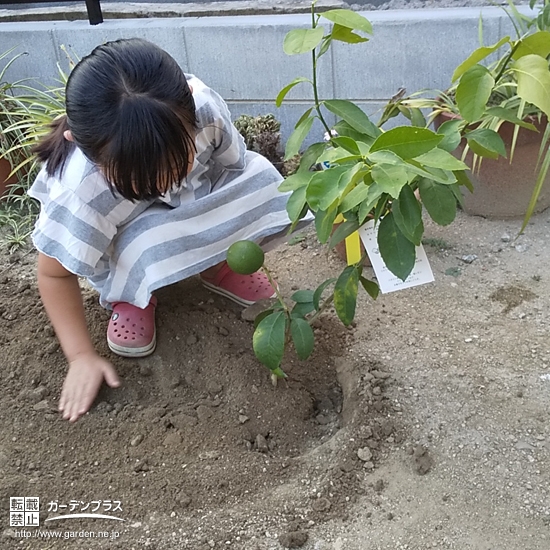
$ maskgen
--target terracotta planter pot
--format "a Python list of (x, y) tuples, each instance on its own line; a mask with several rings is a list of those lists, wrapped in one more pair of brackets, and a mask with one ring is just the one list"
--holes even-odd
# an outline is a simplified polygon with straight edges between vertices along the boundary
[[(508, 158), (490, 159), (484, 158), (479, 169), (468, 173), (474, 187), (474, 193), (470, 193), (467, 189), (463, 189), (464, 201), (464, 209), (467, 213), (495, 219), (521, 218), (525, 215), (535, 184), (537, 175), (536, 170), (540, 145), (546, 123), (545, 118), (542, 125), (532, 121), (540, 132), (520, 128), (512, 162), (509, 161), (514, 125), (507, 122), (503, 123), (499, 132), (505, 144)], [(550, 175), (548, 175), (538, 200), (535, 212), (541, 212), (550, 206)], [(445, 121), (455, 118), (451, 115), (441, 114), (434, 123), (436, 128)], [(460, 159), (466, 143), (462, 143), (454, 154)], [(473, 155), (470, 151), (465, 160), (468, 165), (472, 165)]]
[(2, 158), (0, 161), (0, 196), (2, 196), (6, 191), (9, 185), (13, 184), (17, 182), (16, 176), (8, 177), (12, 169), (10, 163), (6, 159)]

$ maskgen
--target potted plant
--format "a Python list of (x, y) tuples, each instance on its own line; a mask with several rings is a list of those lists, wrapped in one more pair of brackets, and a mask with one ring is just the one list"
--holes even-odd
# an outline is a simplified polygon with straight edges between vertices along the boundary
[(15, 184), (17, 180), (16, 176), (12, 174), (12, 168), (10, 162), (4, 158), (0, 158), (0, 196), (3, 196), (11, 185)]
[[(550, 163), (548, 117), (550, 113), (550, 73), (549, 66), (550, 44), (550, 0), (544, 0), (534, 17), (521, 14), (510, 0), (506, 11), (515, 27), (516, 37), (505, 36), (492, 46), (481, 46), (474, 51), (455, 69), (449, 89), (438, 93), (436, 98), (416, 98), (403, 100), (402, 106), (433, 109), (427, 123), (434, 121), (439, 132), (459, 131), (463, 139), (456, 152), (473, 168), (470, 176), (476, 193), (464, 196), (464, 207), (469, 213), (501, 218), (525, 216), (522, 231), (531, 215), (550, 206), (550, 183), (547, 174)], [(490, 55), (498, 58), (485, 65)], [(535, 0), (531, 0), (530, 8), (535, 8)]]
[[(0, 62), (7, 60), (0, 72), (0, 197), (5, 195), (8, 191), (9, 187), (17, 182), (17, 176), (12, 171), (12, 162), (15, 160), (7, 153), (13, 144), (7, 129), (11, 125), (12, 120), (7, 103), (7, 98), (12, 96), (12, 92), (14, 84), (7, 82), (5, 78), (6, 73), (10, 66), (20, 56), (15, 56), (8, 59), (13, 50), (8, 51), (0, 54)], [(18, 165), (14, 161), (13, 166)]]
[(35, 85), (26, 80), (10, 85), (9, 93), (4, 95), (0, 104), (0, 124), (2, 124), (2, 134), (5, 140), (0, 150), (0, 156), (10, 160), (12, 165), (12, 172), (18, 176), (18, 183), (24, 192), (31, 185), (38, 171), (38, 164), (32, 153), (32, 149), (39, 139), (49, 131), (49, 124), (56, 118), (65, 113), (64, 91), (67, 75), (60, 70), (61, 86), (57, 87), (46, 87), (39, 84)]
[(9, 58), (11, 50), (0, 56), (0, 61), (8, 59), (0, 74), (0, 186), (0, 224), (3, 228), (2, 245), (7, 245), (10, 251), (25, 244), (31, 232), (35, 216), (38, 210), (37, 203), (27, 195), (26, 191), (32, 183), (39, 169), (38, 163), (30, 151), (38, 139), (47, 132), (49, 123), (57, 116), (64, 113), (64, 83), (67, 77), (60, 68), (62, 86), (53, 88), (32, 84), (30, 78), (10, 83), (5, 80), (6, 70), (22, 54)]
[[(311, 13), (311, 28), (291, 30), (284, 39), (284, 51), (290, 55), (305, 54), (311, 56), (311, 76), (296, 78), (280, 91), (275, 103), (280, 106), (291, 89), (298, 85), (310, 85), (313, 90), (313, 103), (300, 118), (286, 144), (285, 159), (293, 158), (299, 151), (316, 118), (323, 126), (328, 139), (309, 146), (302, 154), (299, 169), (281, 184), (281, 191), (291, 192), (287, 206), (288, 215), (296, 226), (309, 212), (313, 213), (318, 241), (334, 246), (372, 220), (377, 225), (377, 243), (381, 256), (389, 270), (404, 281), (415, 266), (416, 248), (421, 242), (424, 230), (423, 210), (438, 224), (447, 225), (455, 219), (458, 201), (462, 199), (460, 186), (469, 184), (465, 163), (451, 154), (461, 141), (458, 125), (448, 126), (435, 132), (429, 129), (419, 108), (400, 105), (400, 97), (392, 98), (378, 123), (374, 123), (357, 105), (346, 99), (321, 99), (318, 89), (318, 62), (335, 41), (353, 44), (367, 41), (372, 29), (370, 22), (358, 13), (343, 8), (317, 13), (313, 3)], [(281, 365), (286, 347), (291, 342), (301, 360), (307, 358), (314, 348), (314, 335), (310, 325), (329, 307), (333, 307), (342, 322), (348, 326), (354, 319), (358, 290), (361, 285), (371, 297), (376, 298), (379, 291), (378, 284), (362, 275), (364, 254), (358, 261), (344, 268), (342, 272), (311, 290), (300, 290), (294, 293), (288, 305), (280, 294), (275, 305), (257, 316), (253, 344), (258, 359), (270, 368), (274, 377), (285, 376)], [(412, 124), (384, 130), (383, 125), (400, 108), (410, 119)], [(339, 119), (332, 128), (327, 124), (327, 112), (335, 114)], [(333, 233), (333, 224), (340, 215), (344, 221)], [(313, 170), (320, 162), (327, 168), (319, 171)], [(321, 25), (323, 21), (332, 25), (328, 29)]]

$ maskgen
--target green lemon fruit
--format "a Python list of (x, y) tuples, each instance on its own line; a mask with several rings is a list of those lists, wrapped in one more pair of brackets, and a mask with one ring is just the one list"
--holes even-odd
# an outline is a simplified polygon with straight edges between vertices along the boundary
[(264, 262), (264, 253), (261, 247), (254, 242), (247, 240), (242, 240), (234, 243), (230, 246), (227, 252), (227, 262), (231, 270), (239, 274), (246, 275), (251, 274), (259, 270), (262, 266)]

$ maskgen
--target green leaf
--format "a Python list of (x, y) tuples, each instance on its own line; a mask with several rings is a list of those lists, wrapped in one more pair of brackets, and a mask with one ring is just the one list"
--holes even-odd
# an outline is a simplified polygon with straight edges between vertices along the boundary
[(390, 151), (386, 150), (380, 150), (382, 151), (371, 152), (368, 156), (368, 160), (373, 163), (393, 164), (398, 165), (406, 166), (405, 161), (401, 157)]
[(338, 280), (335, 278), (331, 278), (326, 280), (318, 286), (314, 293), (313, 298), (313, 302), (315, 310), (319, 311), (321, 306), (320, 302), (323, 293), (328, 286), (336, 282)]
[(547, 149), (539, 170), (535, 184), (535, 187), (531, 196), (523, 222), (520, 230), (520, 234), (524, 231), (536, 207), (541, 192), (545, 184), (547, 174), (550, 168), (550, 149)]
[(365, 185), (364, 183), (360, 182), (357, 186), (352, 189), (343, 199), (341, 203), (339, 208), (340, 212), (344, 213), (353, 208), (364, 201), (367, 197), (369, 192), (369, 186)]
[(546, 58), (550, 55), (550, 32), (546, 31), (539, 31), (521, 39), (517, 47), (512, 56), (513, 59), (516, 60), (530, 54), (534, 54)]
[(336, 23), (333, 27), (331, 34), (332, 39), (351, 44), (358, 43), (367, 42), (368, 39), (359, 35), (355, 33), (348, 27), (343, 26)]
[(355, 314), (358, 287), (359, 273), (358, 269), (354, 266), (348, 266), (343, 271), (338, 278), (335, 285), (334, 294), (334, 304), (337, 315), (346, 327), (353, 321)]
[(526, 55), (515, 61), (511, 68), (516, 74), (518, 84), (517, 87), (517, 94), (526, 101), (533, 104), (550, 117), (550, 74), (548, 62), (545, 58), (533, 54)]
[(285, 345), (285, 338), (287, 318), (285, 312), (274, 312), (260, 321), (253, 334), (253, 346), (254, 352), (259, 361), (272, 370), (279, 368), (284, 355)]
[(322, 243), (326, 243), (331, 235), (333, 229), (334, 221), (337, 215), (338, 208), (337, 207), (337, 202), (336, 200), (329, 209), (325, 210), (318, 209), (315, 214), (315, 225), (318, 239)]
[(314, 348), (314, 334), (312, 328), (306, 320), (298, 318), (292, 318), (290, 324), (290, 331), (293, 343), (297, 354), (300, 359), (303, 360), (307, 359), (311, 354)]
[(379, 285), (375, 282), (365, 278), (364, 276), (360, 276), (360, 281), (363, 287), (368, 294), (375, 300), (376, 300), (379, 295), (380, 291)]
[(359, 223), (362, 225), (383, 194), (382, 189), (376, 182), (369, 186), (369, 192), (367, 196), (366, 200), (361, 203), (358, 214)]
[(309, 303), (296, 303), (292, 309), (292, 314), (300, 317), (304, 317), (310, 313), (315, 310), (314, 306), (312, 302), (307, 302)]
[(498, 106), (486, 108), (486, 114), (495, 118), (509, 122), (521, 127), (528, 129), (532, 131), (537, 131), (537, 128), (532, 124), (520, 119), (514, 110)]
[(333, 167), (338, 164), (346, 164), (360, 160), (361, 157), (357, 155), (353, 155), (344, 149), (340, 147), (330, 147), (319, 157), (318, 162), (322, 163), (326, 166)]
[(361, 152), (355, 140), (349, 137), (339, 136), (332, 138), (332, 142), (338, 146), (346, 150), (347, 152), (360, 156)]
[(285, 156), (285, 161), (293, 157), (298, 154), (301, 146), (305, 138), (308, 134), (312, 126), (315, 117), (309, 117), (304, 119), (301, 124), (296, 127), (289, 138), (286, 145)]
[(372, 177), (382, 190), (384, 192), (390, 194), (393, 198), (397, 198), (403, 186), (407, 184), (408, 178), (405, 168), (401, 165), (387, 164), (381, 163), (373, 166), (371, 170)]
[(496, 131), (484, 128), (478, 128), (464, 135), (470, 147), (474, 153), (482, 157), (494, 158), (495, 160), (499, 155), (505, 157), (506, 157), (506, 149), (503, 141), (500, 135)]
[(309, 146), (307, 150), (303, 154), (301, 158), (299, 167), (300, 171), (304, 170), (308, 172), (311, 168), (318, 160), (321, 155), (325, 150), (327, 148), (327, 144), (324, 142), (318, 142), (320, 143), (315, 143)]
[(287, 212), (291, 221), (295, 222), (299, 219), (301, 214), (303, 210), (306, 205), (306, 187), (301, 187), (293, 191), (288, 200), (286, 207)]
[(370, 176), (370, 171), (368, 165), (363, 162), (356, 162), (352, 165), (348, 164), (349, 170), (343, 173), (338, 184), (340, 190), (341, 196), (344, 196), (352, 190), (357, 185), (361, 182), (367, 182), (372, 183), (372, 179)]
[(488, 100), (495, 84), (495, 80), (488, 69), (481, 65), (475, 65), (463, 74), (456, 91), (456, 100), (458, 108), (463, 119), (470, 122), (477, 120), (483, 115)]
[(504, 37), (495, 44), (491, 46), (487, 46), (481, 47), (476, 50), (462, 63), (456, 68), (452, 76), (452, 82), (454, 82), (464, 74), (467, 70), (481, 61), (497, 50), (505, 44), (510, 42), (510, 36)]
[(407, 169), (410, 178), (412, 173), (444, 184), (451, 184), (456, 182), (456, 178), (451, 171), (441, 170), (433, 167), (423, 166), (414, 159), (410, 159), (407, 163)]
[(414, 232), (410, 237), (411, 243), (412, 241), (415, 246), (420, 246), (424, 232), (424, 224), (422, 220), (421, 220)]
[(328, 51), (332, 42), (333, 38), (332, 35), (330, 35), (325, 37), (324, 38), (321, 45), (321, 46), (318, 51), (317, 58), (318, 59)]
[(420, 245), (423, 231), (422, 214), (422, 209), (413, 191), (409, 185), (405, 185), (402, 189), (397, 200), (392, 203), (392, 210), (395, 222), (403, 234), (416, 246)]
[(356, 105), (352, 102), (347, 100), (338, 100), (327, 100), (323, 102), (324, 105), (327, 109), (341, 118), (346, 122), (354, 129), (359, 132), (375, 138), (380, 135), (381, 131), (375, 124), (371, 122), (368, 116)]
[(427, 152), (437, 146), (439, 142), (443, 139), (443, 136), (435, 133), (428, 129), (408, 126), (404, 126), (391, 129), (377, 137), (371, 147), (371, 152), (386, 150), (394, 153), (404, 159), (414, 158)]
[(359, 30), (372, 35), (372, 26), (368, 19), (353, 11), (345, 9), (334, 9), (320, 13), (320, 16), (342, 26), (355, 30)]
[(370, 137), (363, 134), (361, 138), (357, 139), (356, 140), (358, 146), (360, 150), (363, 157), (367, 155), (370, 151), (370, 146), (374, 140), (374, 139)]
[(456, 177), (452, 171), (428, 166), (425, 166), (424, 168), (428, 178), (443, 184), (448, 185), (456, 183)]
[(452, 191), (457, 201), (461, 208), (464, 208), (464, 198), (459, 183), (451, 185), (449, 187)]
[(444, 136), (443, 140), (438, 144), (438, 148), (450, 152), (454, 151), (460, 143), (462, 138), (461, 136), (460, 129), (463, 123), (460, 119), (455, 120), (449, 120), (440, 125), (437, 131), (437, 133)]
[(329, 243), (329, 247), (332, 248), (347, 237), (359, 229), (359, 223), (355, 220), (347, 220), (339, 224), (338, 224), (332, 235)]
[(336, 166), (323, 171), (315, 172), (307, 188), (306, 196), (308, 204), (313, 211), (320, 209), (324, 210), (328, 209), (339, 196), (339, 191), (338, 182), (343, 173), (350, 170), (350, 166)]
[(391, 203), (389, 195), (383, 193), (377, 202), (375, 206), (371, 215), (375, 222), (378, 222), (381, 218), (386, 212), (388, 208), (388, 203), (392, 204)]
[(254, 328), (256, 328), (263, 319), (274, 312), (274, 308), (270, 308), (261, 312), (255, 317), (254, 322)]
[(416, 161), (425, 166), (437, 168), (444, 170), (461, 170), (469, 168), (465, 163), (455, 157), (448, 152), (438, 147), (433, 149), (427, 153), (426, 153), (415, 158)]
[[(538, 15), (536, 20), (537, 22), (537, 27), (541, 29), (548, 28), (550, 27), (550, 9), (549, 5), (545, 3), (544, 8), (542, 8)], [(529, 4), (532, 10), (537, 2), (534, 0), (530, 0)]]
[(370, 179), (370, 172), (365, 164), (361, 162), (356, 162), (352, 165), (346, 164), (348, 168), (341, 176), (338, 183), (340, 196), (340, 201), (360, 182), (365, 180), (365, 178), (369, 179), (369, 183), (373, 181)]
[[(423, 128), (427, 126), (426, 119), (421, 109), (416, 107), (410, 107), (400, 103), (396, 103), (390, 100), (384, 111), (384, 113), (381, 120), (389, 120), (399, 115), (399, 112), (410, 121), (412, 126), (422, 127)], [(381, 123), (379, 120), (378, 126), (382, 126), (385, 122)]]
[(467, 175), (465, 171), (458, 171), (454, 172), (454, 174), (457, 179), (458, 185), (460, 185), (465, 186), (472, 194), (474, 191), (473, 185), (472, 183)]
[(313, 109), (313, 107), (311, 107), (305, 111), (300, 118), (296, 123), (294, 127), (295, 128), (296, 128), (302, 124), (305, 120), (305, 119), (309, 117)]
[(410, 112), (411, 118), (410, 118), (412, 126), (422, 127), (426, 127), (426, 120), (423, 113), (422, 112), (419, 108), (410, 108)]
[(277, 96), (275, 102), (277, 107), (280, 107), (284, 99), (290, 90), (298, 84), (302, 82), (311, 82), (311, 80), (307, 78), (303, 77), (298, 77), (291, 82), (283, 88), (281, 90)]
[(452, 189), (448, 186), (439, 184), (430, 180), (424, 178), (419, 181), (419, 189), (422, 202), (432, 219), (437, 223), (444, 226), (450, 224), (456, 218), (457, 205), (457, 201)]
[(313, 173), (308, 171), (303, 170), (295, 173), (285, 178), (278, 188), (279, 191), (285, 193), (283, 192), (293, 191), (301, 187), (307, 186), (313, 175)]
[(289, 31), (285, 37), (283, 44), (283, 50), (288, 55), (292, 55), (304, 53), (314, 50), (321, 41), (324, 34), (324, 29), (321, 25), (315, 28), (303, 29), (296, 29)]
[(301, 303), (303, 303), (312, 302), (313, 298), (314, 291), (307, 289), (303, 290), (301, 290), (297, 291), (291, 295), (291, 299), (296, 302)]
[[(332, 128), (337, 132), (339, 136), (345, 136), (350, 137), (356, 141), (356, 142), (360, 142), (368, 146), (373, 143), (375, 138), (366, 134), (356, 130), (349, 124), (344, 120), (339, 120)], [(380, 132), (378, 130), (378, 135)]]
[(414, 267), (416, 256), (416, 252), (415, 245), (408, 239), (403, 234), (395, 222), (393, 214), (391, 212), (383, 217), (379, 225), (378, 236), (377, 238), (379, 251), (382, 258), (389, 270), (403, 281), (408, 277)]

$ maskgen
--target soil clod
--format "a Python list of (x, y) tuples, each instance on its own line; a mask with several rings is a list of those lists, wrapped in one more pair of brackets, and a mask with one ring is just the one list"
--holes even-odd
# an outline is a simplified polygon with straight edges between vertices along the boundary
[(289, 549), (302, 547), (306, 543), (308, 539), (308, 533), (305, 531), (293, 531), (295, 532), (290, 532), (280, 535), (279, 540), (280, 544), (285, 548), (289, 548)]
[(413, 449), (413, 457), (415, 470), (418, 474), (423, 475), (427, 474), (432, 468), (434, 464), (434, 461), (426, 447), (420, 445)]

